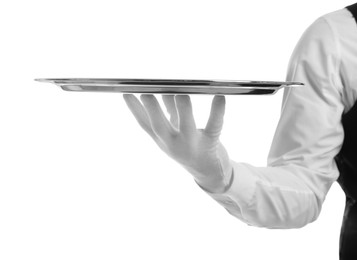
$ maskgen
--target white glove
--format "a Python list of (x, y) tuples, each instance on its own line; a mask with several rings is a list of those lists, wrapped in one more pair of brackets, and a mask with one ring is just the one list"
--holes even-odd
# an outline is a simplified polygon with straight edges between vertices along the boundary
[(225, 109), (225, 96), (215, 96), (212, 102), (211, 112), (205, 129), (197, 129), (194, 121), (190, 97), (186, 95), (163, 95), (162, 97), (165, 105), (170, 116), (170, 122), (165, 116), (156, 98), (152, 95), (145, 94), (141, 95), (142, 105), (138, 99), (132, 94), (124, 94), (124, 98), (129, 108), (142, 128), (149, 134), (163, 151), (189, 171), (193, 176), (196, 182), (203, 188), (208, 191), (216, 193), (225, 191), (228, 187), (232, 176), (232, 167), (227, 152), (219, 140), (219, 138), (222, 128)]

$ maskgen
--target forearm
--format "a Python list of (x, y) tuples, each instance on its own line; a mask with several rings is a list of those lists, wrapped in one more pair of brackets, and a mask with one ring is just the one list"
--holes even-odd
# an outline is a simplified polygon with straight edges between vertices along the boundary
[(303, 173), (301, 169), (295, 168), (294, 171), (294, 166), (286, 167), (268, 167), (260, 168), (233, 162), (234, 174), (233, 182), (228, 190), (222, 193), (209, 193), (209, 195), (222, 205), (230, 213), (246, 223), (254, 226), (270, 228), (299, 228), (315, 220), (318, 216), (325, 196), (334, 179), (319, 181), (327, 181), (324, 186), (326, 191), (317, 191), (313, 186), (317, 179), (311, 181), (311, 183), (306, 183), (304, 179), (301, 175), (304, 174), (312, 174), (307, 171)]

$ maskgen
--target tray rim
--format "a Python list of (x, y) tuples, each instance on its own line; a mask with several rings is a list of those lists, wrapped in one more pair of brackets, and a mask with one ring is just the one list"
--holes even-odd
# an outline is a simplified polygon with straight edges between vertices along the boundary
[(241, 80), (210, 80), (188, 79), (161, 79), (127, 78), (37, 78), (36, 81), (53, 84), (59, 86), (63, 91), (80, 92), (95, 92), (145, 94), (163, 94), (186, 95), (197, 94), (220, 95), (273, 95), (280, 89), (284, 87), (299, 87), (304, 85), (304, 83), (287, 81), (263, 81)]
[(73, 85), (75, 84), (105, 86), (115, 85), (119, 86), (120, 85), (160, 86), (166, 86), (164, 87), (173, 86), (200, 86), (202, 87), (209, 86), (242, 87), (253, 87), (270, 88), (289, 87), (304, 86), (304, 83), (292, 81), (268, 81), (246, 80), (224, 80), (180, 79), (160, 79), (138, 78), (36, 78), (35, 81), (55, 84), (60, 85)]

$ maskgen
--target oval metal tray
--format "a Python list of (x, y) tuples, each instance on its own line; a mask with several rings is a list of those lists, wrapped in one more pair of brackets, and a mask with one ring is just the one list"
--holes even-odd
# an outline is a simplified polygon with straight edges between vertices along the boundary
[(242, 95), (246, 94), (255, 95), (273, 94), (283, 87), (296, 87), (305, 85), (299, 82), (262, 81), (247, 81), (239, 80), (235, 81), (223, 80), (197, 80), (175, 79), (138, 79), (116, 78), (40, 78), (35, 81), (52, 83), (67, 91), (103, 92), (134, 93), (169, 94), (200, 94), (223, 95)]

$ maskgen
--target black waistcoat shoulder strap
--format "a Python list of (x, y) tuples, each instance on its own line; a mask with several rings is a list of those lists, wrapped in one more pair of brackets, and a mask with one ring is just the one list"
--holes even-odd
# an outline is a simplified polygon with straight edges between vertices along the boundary
[(357, 3), (351, 5), (346, 7), (346, 9), (347, 9), (351, 12), (357, 22)]
[[(340, 260), (357, 260), (357, 101), (352, 108), (352, 109), (342, 116), (342, 122), (345, 136), (343, 144), (339, 153), (335, 158), (340, 174), (338, 182), (346, 194), (346, 203), (340, 238)], [(356, 3), (346, 7), (352, 14), (357, 22), (357, 3)], [(356, 43), (356, 52), (357, 50), (357, 41)], [(356, 35), (357, 33), (357, 25), (356, 27)]]

